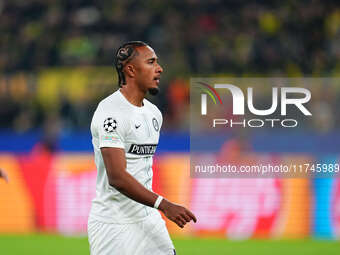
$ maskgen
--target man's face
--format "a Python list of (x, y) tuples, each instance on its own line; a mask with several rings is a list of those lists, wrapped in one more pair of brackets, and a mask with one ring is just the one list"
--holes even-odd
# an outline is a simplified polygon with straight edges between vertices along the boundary
[(161, 74), (163, 71), (162, 67), (157, 62), (158, 59), (154, 51), (150, 46), (146, 46), (136, 48), (138, 54), (131, 62), (135, 68), (135, 78), (136, 82), (141, 89), (146, 92), (152, 89), (158, 89)]

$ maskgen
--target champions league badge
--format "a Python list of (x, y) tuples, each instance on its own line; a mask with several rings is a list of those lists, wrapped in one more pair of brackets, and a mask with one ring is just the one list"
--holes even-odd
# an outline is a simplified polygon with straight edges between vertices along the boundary
[(158, 132), (159, 130), (159, 125), (157, 120), (155, 119), (157, 118), (153, 118), (152, 121), (154, 129)]
[(112, 133), (117, 127), (117, 121), (110, 117), (108, 118), (104, 121), (104, 126), (103, 124), (104, 130), (108, 133)]

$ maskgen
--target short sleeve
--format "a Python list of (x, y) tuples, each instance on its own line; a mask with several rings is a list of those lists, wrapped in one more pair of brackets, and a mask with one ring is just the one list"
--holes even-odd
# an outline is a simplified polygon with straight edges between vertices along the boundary
[(163, 117), (161, 112), (159, 110), (160, 124), (160, 129), (162, 127), (163, 121)]
[(156, 111), (157, 117), (159, 124), (159, 129), (161, 129), (163, 122), (163, 117), (161, 111), (155, 106), (154, 106)]
[(105, 147), (124, 148), (126, 133), (126, 126), (123, 119), (116, 114), (107, 114), (99, 113), (96, 120), (96, 128), (98, 132), (99, 146), (99, 148)]

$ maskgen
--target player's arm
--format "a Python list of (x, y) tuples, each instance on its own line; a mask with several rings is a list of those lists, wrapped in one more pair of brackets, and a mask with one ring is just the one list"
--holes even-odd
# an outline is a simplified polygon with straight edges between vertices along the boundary
[[(120, 148), (106, 147), (102, 147), (101, 151), (105, 166), (108, 178), (109, 184), (123, 194), (137, 202), (141, 203), (148, 206), (153, 207), (159, 195), (151, 191), (146, 188), (141, 184), (131, 175), (126, 171), (126, 163), (125, 154), (124, 150)], [(176, 223), (179, 227), (183, 228), (185, 224), (191, 220), (195, 221), (196, 223), (196, 219), (192, 212), (184, 207), (170, 202), (165, 199), (163, 199), (159, 205), (158, 209), (162, 211), (166, 217)]]

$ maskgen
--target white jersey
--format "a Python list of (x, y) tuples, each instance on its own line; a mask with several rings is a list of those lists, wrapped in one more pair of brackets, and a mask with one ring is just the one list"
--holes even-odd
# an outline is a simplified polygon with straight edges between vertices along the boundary
[(124, 148), (127, 165), (127, 171), (139, 182), (145, 187), (150, 190), (152, 189), (152, 179), (153, 175), (152, 166), (153, 159), (152, 158), (158, 144), (160, 128), (162, 124), (162, 115), (158, 108), (146, 99), (143, 100), (143, 107), (138, 107), (132, 104), (124, 97), (122, 93), (118, 90), (100, 102), (94, 114), (91, 125), (92, 141), (94, 149), (95, 161), (97, 169), (96, 196), (92, 202), (92, 206), (90, 216), (103, 222), (112, 223), (131, 223), (140, 221), (151, 214), (156, 212), (157, 210), (134, 201), (118, 191), (113, 187), (109, 185), (108, 179), (100, 148), (105, 147)]

